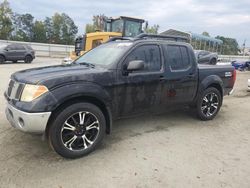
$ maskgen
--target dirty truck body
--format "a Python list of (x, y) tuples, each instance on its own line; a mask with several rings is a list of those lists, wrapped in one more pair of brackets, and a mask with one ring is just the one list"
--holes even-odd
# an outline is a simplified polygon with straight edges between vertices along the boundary
[(85, 54), (70, 65), (51, 66), (31, 69), (20, 71), (13, 74), (5, 95), (7, 102), (6, 115), (12, 126), (25, 132), (40, 133), (45, 134), (54, 150), (64, 157), (73, 158), (85, 155), (94, 150), (101, 141), (104, 135), (111, 133), (113, 120), (124, 117), (146, 114), (160, 113), (176, 105), (184, 106), (188, 105), (195, 108), (200, 119), (205, 120), (211, 120), (216, 116), (222, 104), (224, 96), (232, 92), (235, 79), (235, 71), (232, 66), (198, 65), (192, 47), (184, 42), (156, 39), (150, 36), (127, 40), (115, 40), (99, 46)]

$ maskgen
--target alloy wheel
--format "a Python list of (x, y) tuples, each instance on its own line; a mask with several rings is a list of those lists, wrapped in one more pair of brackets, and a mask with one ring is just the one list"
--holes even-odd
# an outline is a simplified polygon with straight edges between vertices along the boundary
[(212, 92), (207, 94), (203, 97), (201, 107), (201, 111), (206, 117), (210, 117), (214, 115), (217, 111), (219, 106), (219, 98), (216, 94)]
[(93, 114), (89, 112), (85, 111), (81, 111), (74, 114), (69, 117), (64, 123), (61, 129), (61, 138), (64, 145), (67, 149), (75, 151), (84, 150), (88, 148), (94, 143), (98, 136), (100, 127), (99, 122), (96, 116)]

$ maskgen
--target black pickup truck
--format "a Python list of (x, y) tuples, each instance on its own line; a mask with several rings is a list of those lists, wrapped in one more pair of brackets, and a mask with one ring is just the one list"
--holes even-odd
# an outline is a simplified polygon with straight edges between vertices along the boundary
[(212, 120), (219, 111), (223, 101), (223, 96), (232, 92), (236, 77), (236, 73), (233, 67), (229, 66), (198, 65), (192, 47), (181, 37), (147, 35), (143, 34), (133, 39), (125, 38), (115, 38), (91, 50), (69, 65), (50, 66), (19, 71), (11, 75), (9, 86), (5, 94), (7, 101), (6, 116), (12, 126), (26, 132), (43, 133), (49, 141), (54, 150), (65, 158), (76, 158), (87, 154), (94, 150), (101, 141), (104, 135), (110, 133), (113, 120), (120, 118), (146, 113), (158, 113), (174, 106), (179, 105), (184, 106), (188, 105), (196, 108), (198, 116), (201, 120)]

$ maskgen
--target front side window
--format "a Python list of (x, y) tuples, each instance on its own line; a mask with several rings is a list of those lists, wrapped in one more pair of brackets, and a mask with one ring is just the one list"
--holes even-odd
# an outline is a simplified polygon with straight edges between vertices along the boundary
[(144, 46), (140, 46), (133, 50), (127, 57), (125, 61), (125, 63), (127, 66), (129, 62), (135, 60), (140, 60), (144, 61), (144, 70), (142, 71), (158, 71), (162, 68), (161, 67), (160, 48), (156, 45), (142, 45)]

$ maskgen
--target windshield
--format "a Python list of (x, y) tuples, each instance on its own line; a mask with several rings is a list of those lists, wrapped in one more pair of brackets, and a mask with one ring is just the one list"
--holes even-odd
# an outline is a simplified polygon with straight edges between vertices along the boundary
[(89, 63), (89, 64), (105, 66), (109, 65), (115, 62), (129, 47), (129, 46), (133, 44), (129, 42), (118, 42), (120, 43), (115, 42), (111, 42), (109, 43), (103, 44), (93, 49), (82, 56), (75, 61), (73, 62), (77, 64), (86, 63), (84, 64)]

